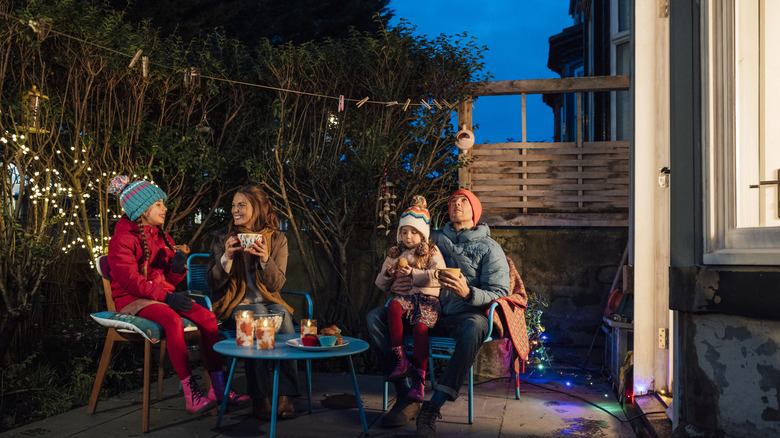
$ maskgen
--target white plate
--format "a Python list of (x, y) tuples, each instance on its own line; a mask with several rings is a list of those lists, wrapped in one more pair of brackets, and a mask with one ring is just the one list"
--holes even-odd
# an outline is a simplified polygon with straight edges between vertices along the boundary
[(336, 348), (340, 348), (348, 345), (350, 343), (346, 339), (342, 339), (342, 345), (326, 346), (314, 346), (310, 347), (308, 346), (304, 346), (301, 342), (301, 338), (294, 338), (287, 341), (286, 342), (287, 345), (304, 350), (315, 351), (324, 351)]

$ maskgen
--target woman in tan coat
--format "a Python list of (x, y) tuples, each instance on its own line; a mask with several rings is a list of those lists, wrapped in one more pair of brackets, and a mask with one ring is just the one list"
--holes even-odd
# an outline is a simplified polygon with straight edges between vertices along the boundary
[[(291, 308), (281, 297), (280, 291), (286, 280), (286, 271), (288, 256), (288, 246), (286, 237), (279, 229), (279, 220), (265, 192), (257, 186), (247, 186), (239, 189), (233, 197), (231, 211), (233, 220), (227, 229), (215, 233), (211, 247), (207, 281), (213, 292), (213, 310), (220, 320), (233, 320), (236, 310), (251, 310), (255, 313), (266, 313), (270, 310), (283, 312), (285, 318), (278, 333), (294, 333)], [(257, 417), (266, 420), (271, 420), (271, 378), (266, 360), (246, 360), (247, 390), (253, 401), (253, 411)], [(292, 418), (295, 414), (292, 398), (299, 395), (296, 361), (281, 361), (280, 368), (278, 412), (279, 418)], [(263, 238), (256, 241), (248, 250), (244, 250), (238, 238), (238, 233), (253, 233), (262, 234)]]

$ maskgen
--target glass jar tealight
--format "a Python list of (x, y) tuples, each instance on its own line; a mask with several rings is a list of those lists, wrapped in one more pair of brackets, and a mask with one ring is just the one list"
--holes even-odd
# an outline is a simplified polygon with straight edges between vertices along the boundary
[(274, 343), (276, 328), (275, 330), (274, 317), (272, 316), (259, 316), (255, 318), (256, 344), (257, 349), (262, 350), (267, 350), (274, 349), (275, 345)]
[(254, 314), (252, 310), (239, 310), (235, 312), (236, 328), (236, 340), (237, 346), (252, 346), (254, 342)]
[(301, 319), (301, 329), (300, 331), (301, 337), (308, 335), (306, 334), (317, 335), (317, 319)]

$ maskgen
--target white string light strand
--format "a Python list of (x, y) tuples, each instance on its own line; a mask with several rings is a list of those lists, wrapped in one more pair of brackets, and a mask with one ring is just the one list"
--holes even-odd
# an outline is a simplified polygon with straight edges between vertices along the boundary
[[(326, 95), (259, 84), (205, 75), (200, 76), (204, 78), (236, 85), (247, 86), (302, 95), (317, 97), (339, 101), (342, 97)], [(105, 50), (120, 56), (126, 57), (131, 59), (130, 67), (134, 66), (138, 56), (143, 52), (140, 49), (132, 55), (68, 34), (57, 31), (50, 27), (46, 27), (46, 32), (53, 34)], [(379, 101), (369, 100), (367, 97), (363, 99), (353, 99), (344, 97), (344, 101), (354, 102), (359, 107), (365, 104), (377, 104), (387, 106), (401, 105), (396, 101)], [(404, 112), (409, 106), (424, 107), (430, 110), (433, 107), (424, 100), (419, 103), (412, 103), (411, 99), (407, 99), (403, 106)], [(180, 69), (149, 61), (148, 64), (176, 72)], [(27, 23), (36, 33), (40, 31), (36, 21), (31, 20)], [(0, 15), (17, 20), (24, 24), (24, 21), (10, 14), (0, 12)], [(458, 103), (450, 104), (445, 100), (441, 100), (449, 110)], [(434, 104), (438, 107), (442, 107), (434, 98)]]

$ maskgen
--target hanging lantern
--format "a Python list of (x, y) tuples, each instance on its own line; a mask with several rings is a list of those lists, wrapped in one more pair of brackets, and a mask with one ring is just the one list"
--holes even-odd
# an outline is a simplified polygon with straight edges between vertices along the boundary
[(42, 94), (34, 84), (32, 88), (26, 95), (26, 115), (27, 131), (31, 133), (45, 133), (49, 131), (40, 130), (40, 105), (42, 100), (48, 100), (48, 96)]
[(462, 127), (462, 129), (455, 134), (456, 141), (455, 144), (458, 149), (462, 151), (470, 149), (474, 144), (475, 140), (473, 132), (467, 129), (465, 123)]

